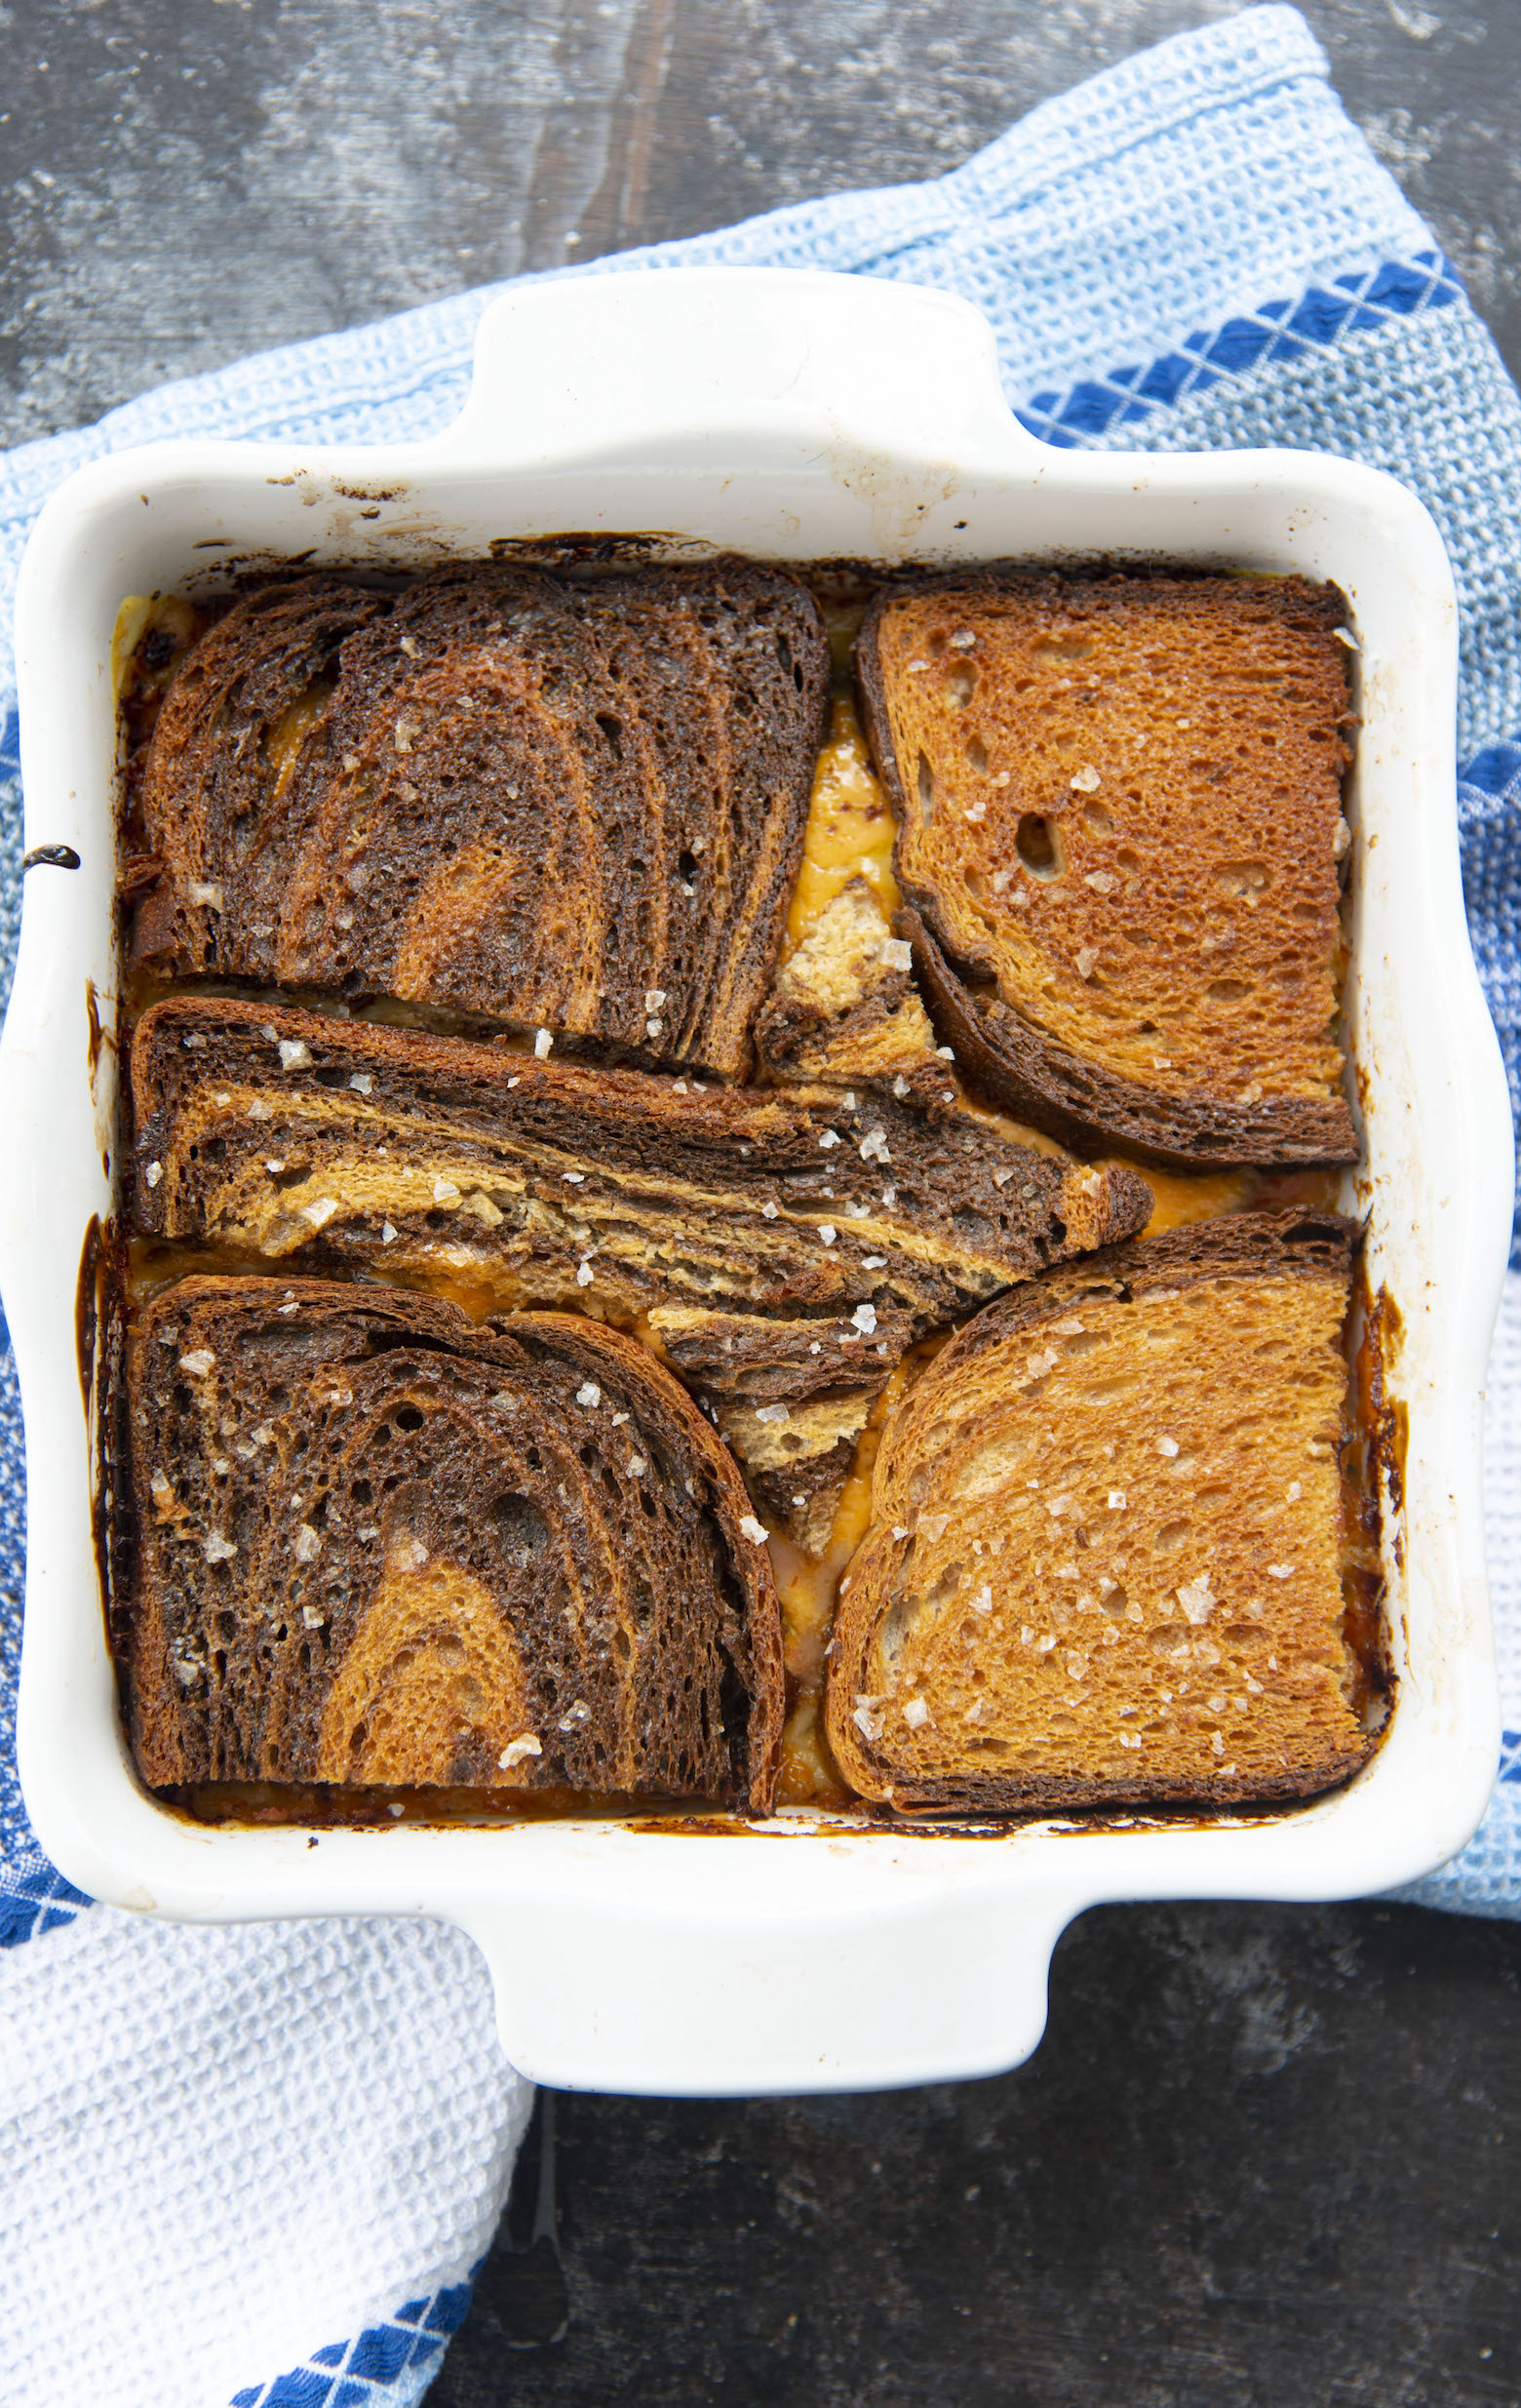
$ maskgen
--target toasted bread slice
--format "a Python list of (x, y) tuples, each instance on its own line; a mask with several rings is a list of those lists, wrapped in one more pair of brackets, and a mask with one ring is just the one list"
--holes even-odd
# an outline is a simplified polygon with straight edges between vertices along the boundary
[(570, 1306), (639, 1328), (715, 1408), (766, 1519), (810, 1545), (849, 1472), (848, 1429), (858, 1431), (891, 1367), (912, 1341), (1050, 1261), (1141, 1228), (1151, 1205), (1147, 1183), (1126, 1169), (1092, 1170), (1008, 1142), (970, 1119), (930, 1121), (894, 1103), (802, 1087), (776, 1095), (584, 1066), (245, 1001), (176, 998), (152, 1007), (136, 1030), (132, 1072), (138, 1128), (136, 1222), (144, 1234), (302, 1269), (359, 1269), (423, 1284), (467, 1287), (480, 1307)]
[(767, 1552), (737, 1471), (694, 1402), (637, 1341), (569, 1315), (521, 1316), (508, 1327), (482, 1327), (446, 1303), (377, 1286), (191, 1278), (158, 1293), (130, 1338), (127, 1375), (136, 1548), (124, 1648), (131, 1739), (142, 1778), (153, 1786), (217, 1781), (541, 1788), (770, 1805), (784, 1706), (780, 1618)]
[(858, 642), (858, 679), (873, 754), (901, 819), (895, 864), (906, 906), (899, 919), (937, 1027), (962, 1072), (1021, 1117), (1072, 1144), (1112, 1143), (1165, 1165), (1328, 1165), (1356, 1159), (1338, 1043), (1339, 862), (1348, 840), (1340, 806), (1350, 718), (1340, 593), (1296, 577), (988, 573), (882, 595), (868, 613)]
[(1351, 1535), (1337, 1451), (1348, 1433), (1348, 1368), (1344, 1345), (1353, 1227), (1332, 1216), (1241, 1216), (1120, 1247), (1014, 1290), (965, 1325), (888, 1419), (876, 1459), (871, 1525), (842, 1584), (827, 1690), (827, 1730), (842, 1773), (863, 1796), (910, 1810), (1020, 1811), (1173, 1800), (1221, 1802), (1293, 1797), (1331, 1786), (1359, 1766), (1371, 1749), (1368, 1675), (1344, 1637)]
[(199, 972), (411, 1005), (589, 1040), (636, 1057), (741, 1075), (750, 1063), (750, 1026), (765, 992), (800, 854), (814, 759), (827, 712), (831, 664), (821, 616), (808, 591), (783, 572), (727, 560), (697, 568), (651, 568), (580, 582), (535, 569), (475, 564), (440, 570), (400, 594), (380, 594), (332, 574), (273, 584), (247, 595), (211, 627), (182, 662), (157, 718), (141, 788), (144, 842), (161, 874), (135, 906), (133, 953), (165, 973)]
[[(136, 1223), (145, 1235), (217, 1244), (284, 1266), (378, 1269), (395, 1278), (472, 1280), (506, 1305), (566, 1303), (631, 1322), (663, 1306), (684, 1306), (699, 1317), (679, 1331), (694, 1343), (707, 1316), (744, 1315), (757, 1340), (737, 1365), (807, 1368), (876, 1340), (876, 1322), (907, 1341), (1049, 1263), (1143, 1227), (1151, 1200), (1144, 1179), (1125, 1169), (1097, 1170), (1008, 1142), (970, 1118), (936, 1124), (887, 1101), (805, 1090), (772, 1093), (614, 1071), (238, 999), (188, 997), (161, 1001), (137, 1023), (131, 1064), (137, 1131)], [(715, 1377), (734, 1351), (727, 1328), (718, 1332)], [(750, 1381), (745, 1392), (763, 1402), (777, 1391)], [(769, 1353), (762, 1317), (777, 1323)]]
[(866, 878), (854, 878), (823, 906), (807, 935), (775, 972), (771, 991), (755, 1024), (756, 1047), (760, 1066), (771, 1078), (883, 1087), (932, 1108), (941, 1101), (948, 1078), (931, 1023), (912, 979), (912, 945), (897, 934)]

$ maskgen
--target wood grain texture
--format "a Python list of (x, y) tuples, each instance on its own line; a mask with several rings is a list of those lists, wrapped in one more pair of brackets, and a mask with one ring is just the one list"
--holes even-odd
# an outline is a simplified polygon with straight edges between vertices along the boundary
[[(860, 2100), (706, 2104), (560, 2099), (557, 2201), (534, 2145), (525, 2153), (512, 2215), (431, 2397), (439, 2408), (1498, 2408), (1521, 2398), (1521, 2227), (1515, 2207), (1521, 1930), (1382, 1907), (1313, 1911), (1203, 1907), (1112, 1911), (1084, 1921), (1057, 1954), (1050, 2033), (1031, 2067), (999, 2080)], [(517, 272), (707, 228), (809, 195), (942, 173), (1041, 99), (1171, 32), (1231, 14), (1236, 0), (471, 0), (356, 9), (349, 0), (11, 0), (0, 141), (9, 238), (0, 271), (0, 432), (9, 443), (77, 424), (156, 382)], [(1514, 370), (1521, 369), (1521, 13), (1504, 0), (1302, 0), (1351, 112), (1457, 260)]]
[[(0, 143), (9, 235), (0, 279), (0, 434), (11, 443), (79, 423), (157, 382), (519, 272), (703, 230), (812, 195), (932, 176), (953, 167), (1037, 101), (1168, 34), (1233, 14), (1237, 0), (459, 0), (446, 12), (407, 0), (379, 11), (335, 0), (15, 1), (6, 13), (8, 73)], [(1347, 106), (1455, 257), (1514, 368), (1521, 365), (1521, 273), (1508, 233), (1521, 212), (1521, 143), (1516, 142), (1521, 15), (1502, 0), (1304, 0)]]
[(1317, 1910), (1216, 1906), (1112, 1910), (1085, 1918), (1057, 1950), (1048, 2035), (1030, 2066), (999, 2078), (880, 2097), (712, 2103), (554, 2098), (553, 2185), (543, 2186), (542, 2126), (522, 2159), (512, 2207), (429, 2401), (436, 2408), (1501, 2408), (1521, 2397), (1521, 2235), (1512, 2160), (1521, 2142), (1521, 1930), (1387, 1906)]

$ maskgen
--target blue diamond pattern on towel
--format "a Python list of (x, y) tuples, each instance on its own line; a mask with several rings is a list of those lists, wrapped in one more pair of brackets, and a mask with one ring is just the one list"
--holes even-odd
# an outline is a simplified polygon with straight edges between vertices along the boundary
[(471, 2269), (471, 2280), (444, 2287), (431, 2297), (410, 2300), (390, 2320), (365, 2328), (354, 2341), (329, 2345), (311, 2352), (304, 2365), (287, 2371), (266, 2386), (247, 2387), (233, 2395), (228, 2408), (409, 2408), (432, 2378), (445, 2342), (460, 2325), (468, 2309), (475, 2271)]
[(1171, 408), (1191, 391), (1206, 391), (1223, 378), (1239, 376), (1267, 360), (1286, 360), (1419, 311), (1452, 306), (1463, 297), (1457, 272), (1441, 253), (1427, 250), (1411, 261), (1384, 260), (1365, 272), (1337, 278), (1329, 289), (1310, 284), (1295, 298), (1274, 297), (1260, 302), (1250, 314), (1233, 316), (1214, 330), (1192, 330), (1183, 337), (1183, 348), (1148, 364), (1112, 367), (1101, 378), (1081, 377), (1065, 391), (1046, 389), (1034, 394), (1016, 411), (1023, 423), (1042, 440), (1068, 449), (1119, 424), (1142, 427), (1153, 408)]
[[(1325, 449), (1389, 468), (1419, 492), (1444, 531), (1461, 593), (1462, 851), (1474, 943), (1515, 1090), (1521, 1044), (1521, 879), (1513, 837), (1521, 799), (1521, 401), (1432, 237), (1339, 108), (1316, 42), (1293, 9), (1268, 6), (1160, 45), (1039, 109), (950, 177), (893, 191), (838, 194), (714, 234), (604, 263), (629, 274), (706, 262), (833, 268), (959, 292), (990, 315), (1011, 407), (1055, 445), (1173, 450), (1278, 443)], [(173, 2312), (144, 2317), (142, 2303), (168, 2277), (153, 2218), (73, 2204), (54, 2231), (45, 2189), (10, 2260), (0, 2392), (9, 2408), (53, 2408), (58, 2397), (196, 2402), (229, 2395), (238, 2408), (412, 2408), (469, 2300), (456, 2271), (481, 2246), (436, 2240), (491, 2212), (503, 2174), (455, 2153), (443, 2177), (405, 2160), (401, 2188), (371, 2165), (366, 2196), (368, 2273), (349, 2271), (335, 2327), (356, 2337), (301, 2353), (288, 2337), (292, 2282), (309, 2259), (316, 2168), (295, 2143), (261, 2188), (226, 2191), (239, 2214), (220, 2227), (212, 2191)], [(0, 984), (9, 984), (20, 900), (18, 734), (8, 651), (15, 568), (37, 510), (72, 467), (134, 444), (183, 435), (322, 443), (416, 440), (444, 428), (465, 399), (474, 331), (490, 293), (479, 291), (140, 396), (100, 423), (0, 457)], [(479, 2005), (448, 2028), (450, 2069), (479, 2053), (490, 2013), (468, 1949), (418, 1925), (401, 1954), (369, 1926), (327, 1924), (259, 1934), (260, 1978), (240, 1974), (237, 2043), (224, 2062), (264, 2081), (261, 2102), (306, 2083), (317, 2111), (352, 2086), (284, 2053), (294, 1978), (339, 1982), (350, 1964), (376, 2031), (400, 1994), (439, 2014), (477, 1979)], [(1491, 1571), (1501, 1634), (1506, 1735), (1494, 1805), (1471, 1849), (1417, 1894), (1471, 1913), (1521, 1914), (1521, 1278), (1511, 1277), (1490, 1385), (1493, 1446), (1487, 1465)], [(0, 1937), (39, 1939), (0, 1964), (87, 2005), (125, 1919), (82, 1903), (42, 1858), (20, 1807), (8, 1722), (0, 1732)], [(12, 1712), (23, 1543), (21, 1433), (8, 1356), (0, 1356), (0, 1718)], [(175, 2134), (173, 2114), (100, 2072), (98, 2094), (66, 2094), (69, 2132)], [(237, 1957), (237, 1935), (168, 1933), (159, 1956), (178, 1967)], [(164, 2092), (185, 2112), (178, 2012), (162, 2018)], [(373, 2084), (364, 2109), (384, 2141), (405, 2128), (409, 2100)], [(250, 2213), (275, 2189), (283, 2242), (250, 2250)], [(224, 2368), (227, 2316), (254, 2301), (255, 2340)], [(72, 2251), (80, 2268), (69, 2317), (56, 2315), (58, 2255)], [(404, 2271), (376, 2285), (374, 2259), (402, 2244)], [(419, 2183), (428, 2186), (428, 2228), (410, 2221)], [(322, 2259), (323, 2298), (332, 2297), (335, 2250)], [(404, 1955), (416, 1987), (397, 1992)]]

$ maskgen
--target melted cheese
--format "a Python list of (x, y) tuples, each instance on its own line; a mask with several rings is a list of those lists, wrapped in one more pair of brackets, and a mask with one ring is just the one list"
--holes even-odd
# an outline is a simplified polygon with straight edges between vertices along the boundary
[(897, 823), (873, 767), (851, 698), (838, 692), (833, 701), (830, 732), (816, 764), (800, 869), (790, 905), (783, 954), (785, 960), (811, 930), (824, 907), (855, 877), (865, 877), (888, 917), (902, 901), (891, 865)]

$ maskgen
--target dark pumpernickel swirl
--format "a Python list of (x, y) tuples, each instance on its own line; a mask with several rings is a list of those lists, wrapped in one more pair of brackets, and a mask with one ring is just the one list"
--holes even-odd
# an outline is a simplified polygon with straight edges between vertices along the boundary
[(133, 955), (164, 975), (202, 973), (363, 999), (388, 998), (471, 1019), (538, 1028), (636, 1058), (743, 1075), (798, 868), (831, 676), (819, 608), (795, 577), (728, 559), (698, 567), (654, 567), (580, 581), (535, 568), (468, 564), (440, 570), (396, 595), (332, 574), (269, 584), (243, 597), (186, 654), (158, 715), (140, 790), (144, 842), (160, 873), (134, 907)]

